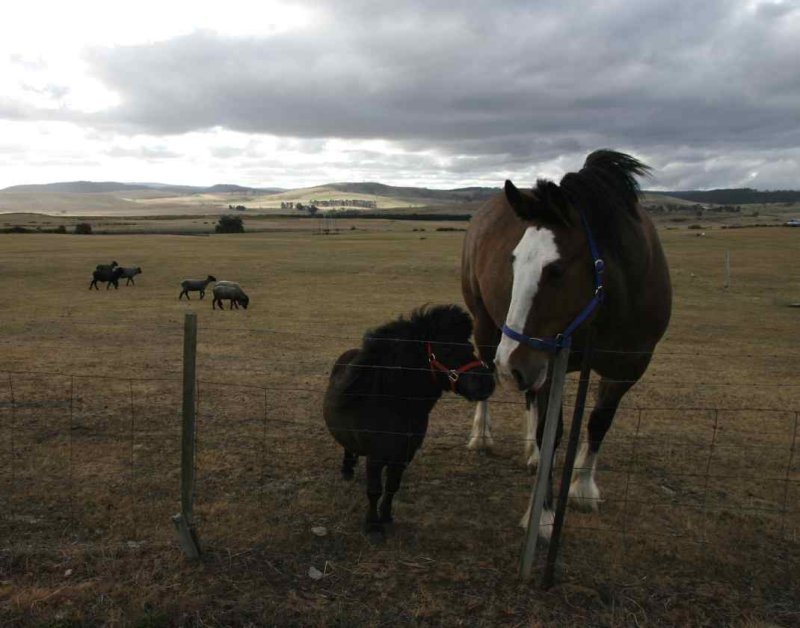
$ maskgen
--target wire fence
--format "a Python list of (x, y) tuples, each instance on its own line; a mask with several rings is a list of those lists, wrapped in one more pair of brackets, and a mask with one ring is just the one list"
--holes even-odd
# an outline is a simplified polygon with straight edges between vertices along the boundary
[[(646, 394), (623, 403), (602, 448), (597, 476), (602, 495), (598, 513), (569, 513), (566, 523), (566, 561), (579, 560), (594, 540), (601, 538), (642, 545), (664, 542), (703, 547), (710, 564), (718, 553), (734, 551), (762, 560), (767, 556), (789, 569), (796, 568), (800, 551), (800, 411), (775, 393), (784, 390), (791, 399), (799, 385), (794, 382), (749, 380), (747, 386), (758, 403), (746, 408), (736, 403), (663, 402)], [(14, 369), (0, 371), (0, 534), (8, 543), (55, 548), (70, 544), (115, 544), (130, 547), (175, 545), (174, 531), (168, 521), (180, 504), (181, 371), (173, 364), (161, 364), (152, 377)], [(217, 547), (242, 548), (259, 542), (288, 548), (312, 527), (353, 538), (359, 535), (366, 502), (361, 468), (354, 487), (340, 481), (341, 452), (322, 421), (322, 399), (333, 360), (313, 351), (313, 340), (358, 342), (359, 336), (317, 334), (299, 339), (294, 331), (241, 329), (287, 339), (289, 360), (283, 359), (276, 341), (272, 360), (265, 364), (262, 356), (199, 349), (197, 389), (196, 520), (203, 541)], [(513, 546), (522, 536), (516, 525), (532, 489), (523, 454), (527, 437), (521, 428), (525, 402), (520, 394), (501, 390), (492, 398), (494, 454), (482, 457), (466, 450), (473, 406), (455, 395), (445, 395), (434, 409), (424, 445), (407, 470), (397, 497), (398, 520), (442, 542), (454, 535), (490, 554), (501, 537)], [(711, 373), (706, 377), (646, 377), (634, 390), (741, 386), (741, 382), (715, 381)], [(570, 380), (565, 397), (565, 410), (574, 402), (575, 382)], [(402, 369), (417, 373), (429, 369), (424, 363)], [(658, 355), (707, 355), (659, 351)]]

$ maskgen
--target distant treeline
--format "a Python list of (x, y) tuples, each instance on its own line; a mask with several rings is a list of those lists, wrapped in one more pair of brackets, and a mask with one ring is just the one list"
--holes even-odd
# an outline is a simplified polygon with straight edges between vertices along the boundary
[(761, 191), (749, 188), (741, 188), (737, 189), (721, 189), (702, 191), (684, 191), (652, 192), (650, 193), (668, 196), (699, 203), (709, 203), (727, 205), (758, 204), (763, 203), (789, 203), (800, 202), (800, 191), (791, 190)]

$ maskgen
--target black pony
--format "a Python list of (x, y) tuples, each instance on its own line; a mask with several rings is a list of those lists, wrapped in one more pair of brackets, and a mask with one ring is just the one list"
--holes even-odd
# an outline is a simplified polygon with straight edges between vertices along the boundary
[[(472, 321), (468, 314), (455, 304), (416, 309), (408, 319), (400, 318), (366, 333), (361, 349), (351, 349), (339, 357), (332, 371), (324, 402), (324, 416), (328, 429), (345, 451), (341, 472), (345, 480), (352, 479), (358, 456), (366, 456), (367, 494), (369, 501), (364, 528), (372, 541), (381, 541), (384, 535), (383, 524), (392, 521), (392, 500), (399, 487), (403, 472), (422, 443), (427, 429), (429, 413), (444, 391), (450, 390), (470, 400), (484, 400), (492, 394), (495, 384), (491, 369), (477, 359), (471, 343)], [(382, 476), (387, 467), (385, 492)]]

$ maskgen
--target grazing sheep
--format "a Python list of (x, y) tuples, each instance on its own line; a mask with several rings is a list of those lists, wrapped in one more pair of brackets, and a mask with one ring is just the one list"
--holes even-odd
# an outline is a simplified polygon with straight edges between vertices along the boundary
[(141, 267), (120, 267), (122, 271), (121, 278), (127, 278), (126, 285), (135, 284), (134, 277), (138, 274), (142, 273)]
[(116, 261), (112, 261), (111, 264), (99, 264), (95, 267), (97, 271), (109, 270), (109, 271), (115, 268), (116, 267), (118, 267), (118, 263)]
[(118, 287), (118, 280), (122, 275), (123, 271), (122, 267), (100, 269), (93, 271), (93, 278), (90, 284), (89, 289), (93, 287), (98, 290), (97, 282), (107, 282), (107, 289), (113, 284), (116, 290)]
[(209, 283), (216, 282), (216, 278), (209, 274), (205, 280), (185, 280), (181, 283), (182, 289), (181, 293), (179, 295), (179, 301), (184, 294), (190, 301), (189, 292), (192, 291), (200, 291), (200, 299), (204, 298), (205, 290)]
[(234, 308), (238, 309), (240, 304), (246, 310), (249, 304), (249, 298), (244, 292), (238, 283), (229, 281), (218, 281), (213, 290), (214, 299), (212, 301), (212, 309), (216, 309), (217, 302), (220, 309), (224, 309), (222, 300), (230, 300), (230, 309)]

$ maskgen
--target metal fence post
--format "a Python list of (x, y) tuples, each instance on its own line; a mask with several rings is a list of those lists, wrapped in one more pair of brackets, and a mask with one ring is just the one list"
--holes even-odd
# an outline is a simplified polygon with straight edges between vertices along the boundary
[(520, 574), (523, 579), (529, 579), (535, 555), (536, 546), (544, 500), (549, 487), (556, 435), (570, 350), (566, 347), (558, 350), (554, 358), (551, 376), (550, 388), (541, 447), (541, 456), (534, 488), (531, 494), (528, 525), (520, 561)]
[(181, 546), (189, 559), (199, 559), (201, 552), (193, 520), (193, 498), (195, 467), (196, 367), (197, 317), (195, 313), (187, 313), (185, 317), (184, 332), (183, 371), (182, 439), (181, 444), (181, 512), (173, 517)]
[(591, 374), (591, 364), (594, 329), (590, 324), (587, 331), (587, 338), (584, 345), (579, 384), (566, 452), (561, 482), (556, 504), (554, 522), (541, 586), (546, 590), (552, 586), (565, 512), (581, 429), (587, 395)]

